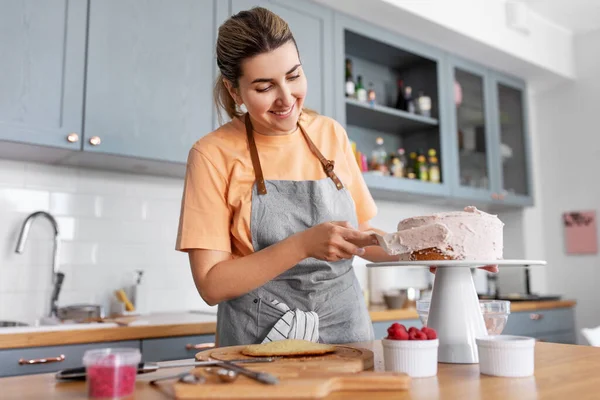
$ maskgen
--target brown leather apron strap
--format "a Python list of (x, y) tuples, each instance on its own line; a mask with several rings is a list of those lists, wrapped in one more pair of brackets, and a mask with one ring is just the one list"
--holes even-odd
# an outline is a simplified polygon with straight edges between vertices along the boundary
[[(246, 114), (245, 119), (245, 124), (251, 158), (255, 173), (255, 177), (259, 194), (263, 195), (267, 193), (262, 170), (256, 145), (253, 134), (253, 129), (249, 114)], [(326, 174), (335, 184), (337, 189), (340, 190), (344, 187), (340, 180), (334, 172), (335, 160), (327, 160), (318, 149), (308, 135), (302, 126), (298, 122), (298, 125), (310, 149), (317, 157), (321, 163)]]
[(267, 193), (262, 170), (257, 149), (254, 138), (252, 125), (250, 119), (249, 114), (246, 114), (245, 121), (246, 130), (249, 146), (251, 158), (254, 170), (258, 193), (262, 195)]
[(334, 167), (335, 163), (334, 160), (327, 160), (318, 149), (308, 135), (302, 126), (298, 122), (298, 125), (309, 146), (311, 150), (318, 158), (322, 165), (324, 170), (327, 175), (335, 184), (337, 189), (340, 190), (344, 187), (340, 180), (337, 176), (334, 171)]

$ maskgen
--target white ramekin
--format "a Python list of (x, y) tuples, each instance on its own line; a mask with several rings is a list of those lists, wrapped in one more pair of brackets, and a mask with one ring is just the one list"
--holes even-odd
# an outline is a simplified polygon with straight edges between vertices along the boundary
[(481, 374), (505, 377), (526, 377), (534, 375), (534, 355), (535, 339), (530, 337), (507, 335), (492, 336), (477, 338), (476, 341), (478, 348), (480, 372)]
[(429, 340), (400, 340), (382, 339), (385, 371), (403, 372), (414, 378), (425, 377), (429, 377), (437, 375), (437, 368), (439, 339)]

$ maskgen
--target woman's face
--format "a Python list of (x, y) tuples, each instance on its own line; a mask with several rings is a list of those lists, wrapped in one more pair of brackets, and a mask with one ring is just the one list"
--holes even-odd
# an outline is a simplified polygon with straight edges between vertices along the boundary
[(291, 41), (276, 49), (245, 60), (242, 65), (242, 75), (239, 80), (239, 86), (237, 91), (230, 91), (238, 104), (244, 104), (250, 115), (256, 131), (263, 134), (285, 134), (295, 130), (300, 113), (302, 109), (307, 90), (307, 81), (302, 68), (295, 45)]

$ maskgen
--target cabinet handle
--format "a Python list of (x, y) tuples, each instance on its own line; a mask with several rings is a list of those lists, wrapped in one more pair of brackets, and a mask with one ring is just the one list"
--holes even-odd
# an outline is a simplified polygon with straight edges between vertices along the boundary
[(19, 365), (45, 364), (64, 361), (66, 358), (64, 354), (59, 355), (61, 356), (50, 358), (30, 359), (31, 360), (21, 359), (18, 361)]
[(187, 349), (185, 350), (199, 350), (213, 348), (215, 347), (215, 343), (202, 343), (200, 344), (186, 344), (185, 348)]
[(491, 195), (492, 199), (497, 200), (499, 199), (499, 195), (496, 193), (492, 193)]
[(101, 140), (99, 136), (93, 136), (89, 139), (89, 143), (93, 146), (96, 146), (101, 144)]
[(530, 319), (533, 320), (541, 320), (543, 317), (543, 315), (538, 313), (534, 313), (530, 314)]
[(79, 135), (76, 133), (70, 133), (67, 137), (67, 141), (71, 143), (75, 143), (79, 141)]

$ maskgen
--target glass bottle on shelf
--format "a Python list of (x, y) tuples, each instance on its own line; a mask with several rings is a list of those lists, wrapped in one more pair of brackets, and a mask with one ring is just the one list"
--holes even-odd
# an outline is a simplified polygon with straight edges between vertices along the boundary
[(397, 98), (395, 108), (403, 111), (407, 111), (407, 104), (405, 96), (405, 92), (404, 83), (402, 79), (397, 80)]
[(398, 157), (401, 167), (400, 171), (401, 175), (399, 176), (404, 177), (408, 176), (407, 175), (408, 165), (407, 159), (404, 148), (400, 148), (397, 150), (398, 156)]
[(369, 82), (369, 89), (367, 93), (368, 101), (368, 103), (372, 106), (374, 106), (376, 103), (376, 95), (373, 84), (372, 82)]
[(421, 90), (417, 99), (417, 106), (419, 114), (426, 117), (430, 117), (431, 113), (431, 99), (429, 96), (425, 96), (423, 92)]
[(367, 91), (364, 87), (362, 80), (362, 76), (358, 74), (357, 78), (356, 91), (356, 97), (358, 101), (365, 102), (367, 101)]
[(354, 98), (355, 96), (355, 92), (356, 90), (354, 81), (352, 75), (352, 63), (351, 59), (347, 58), (346, 61), (346, 66), (345, 77), (346, 81), (345, 86), (345, 96), (350, 98)]
[(375, 140), (377, 145), (372, 153), (371, 162), (371, 170), (374, 171), (380, 172), (384, 174), (389, 170), (386, 164), (387, 158), (387, 153), (384, 146), (384, 142), (383, 138), (379, 137)]
[(406, 110), (410, 113), (415, 113), (416, 109), (415, 102), (412, 96), (412, 87), (410, 86), (406, 86), (405, 88), (405, 92)]
[(417, 169), (417, 175), (419, 180), (424, 181), (429, 181), (428, 166), (427, 161), (425, 156), (420, 150), (417, 157), (418, 168)]
[(434, 149), (429, 149), (428, 156), (429, 154), (429, 180), (434, 183), (440, 183), (441, 177), (438, 159), (436, 155), (436, 150)]
[(417, 166), (418, 168), (417, 161), (417, 156), (416, 152), (411, 152), (409, 155), (409, 162), (407, 170), (407, 178), (412, 179), (416, 179), (417, 175)]

